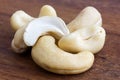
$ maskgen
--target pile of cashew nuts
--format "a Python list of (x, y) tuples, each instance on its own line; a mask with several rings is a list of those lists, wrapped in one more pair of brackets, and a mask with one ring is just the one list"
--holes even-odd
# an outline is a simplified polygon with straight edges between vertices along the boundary
[(102, 26), (102, 20), (101, 15), (95, 8), (90, 6), (85, 8), (79, 13), (77, 17), (68, 24), (66, 25), (64, 21), (59, 17), (57, 15), (55, 10), (52, 6), (48, 5), (44, 5), (41, 9), (38, 18), (36, 18), (32, 17), (23, 11), (21, 10), (16, 11), (12, 16), (11, 15), (10, 22), (12, 27), (16, 32), (13, 39), (11, 44), (12, 48), (15, 53), (21, 53), (25, 52), (28, 48), (32, 47), (31, 54), (32, 58), (35, 62), (37, 64), (41, 67), (48, 71), (55, 73), (62, 74), (76, 74), (84, 72), (91, 68), (93, 64), (94, 60), (94, 54), (98, 52), (103, 48), (105, 40), (106, 33)]

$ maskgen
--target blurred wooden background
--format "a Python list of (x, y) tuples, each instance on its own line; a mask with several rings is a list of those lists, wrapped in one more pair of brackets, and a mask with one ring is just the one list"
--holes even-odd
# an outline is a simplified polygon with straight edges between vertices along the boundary
[[(120, 80), (120, 0), (0, 0), (0, 80)], [(74, 19), (79, 12), (84, 8), (87, 6), (93, 6), (95, 7), (101, 12), (103, 20), (103, 26), (107, 32), (106, 42), (104, 47), (99, 53), (95, 55), (95, 61), (93, 67), (88, 71), (84, 73), (76, 75), (60, 75), (51, 73), (44, 70), (35, 64), (31, 58), (30, 51), (29, 49), (26, 53), (27, 54), (21, 55), (15, 54), (11, 49), (11, 41), (13, 37), (15, 32), (12, 30), (9, 21), (11, 14), (18, 10), (23, 10), (32, 16), (37, 17), (41, 6), (45, 5), (46, 4), (52, 5), (56, 10), (58, 15), (58, 16), (62, 18), (67, 23), (68, 23), (73, 19)]]

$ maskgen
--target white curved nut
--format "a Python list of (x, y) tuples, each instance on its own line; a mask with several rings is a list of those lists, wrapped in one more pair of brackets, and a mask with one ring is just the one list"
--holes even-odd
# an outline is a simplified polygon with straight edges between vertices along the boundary
[(40, 12), (39, 17), (44, 16), (57, 16), (55, 9), (51, 6), (49, 5), (45, 5), (41, 8)]
[(74, 54), (66, 52), (56, 46), (55, 41), (55, 39), (53, 37), (49, 36), (44, 36), (40, 38), (37, 43), (33, 46), (32, 51), (32, 57), (35, 62), (40, 66), (45, 69), (52, 72), (60, 74), (76, 74), (81, 73), (89, 69), (93, 64), (94, 60), (94, 56), (91, 52), (85, 51), (77, 53), (79, 54)]
[(12, 27), (15, 31), (24, 26), (30, 21), (33, 19), (35, 19), (23, 11), (21, 10), (19, 10), (17, 11), (11, 16), (10, 21)]
[(28, 24), (26, 30), (25, 28), (24, 37), (24, 41), (27, 46), (33, 46), (35, 44), (39, 37), (45, 34), (48, 34), (49, 32), (54, 33), (57, 37), (58, 38), (63, 37), (61, 36), (69, 34), (69, 31), (66, 26), (63, 20), (58, 17), (48, 16), (43, 16), (45, 17), (41, 17), (33, 20)]
[(21, 27), (23, 28), (18, 29), (15, 34), (11, 44), (13, 51), (17, 53), (21, 53), (25, 51), (26, 51), (27, 47), (28, 46), (24, 43), (23, 38), (23, 36), (25, 28), (26, 27)]
[(74, 19), (67, 25), (70, 31), (71, 32), (72, 32), (79, 29), (84, 28), (90, 27), (95, 25), (98, 26), (102, 26), (102, 20), (101, 15), (98, 11), (98, 10), (93, 7), (87, 7), (81, 11), (78, 16)]
[(87, 28), (83, 28), (75, 31), (70, 34), (63, 37), (59, 40), (58, 44), (60, 48), (66, 51), (74, 52), (85, 51), (87, 51), (85, 50), (89, 51), (93, 53), (96, 53), (102, 49), (105, 41), (105, 37), (106, 35), (105, 30), (101, 27), (100, 27), (94, 26), (96, 27)]
[[(24, 32), (26, 27), (25, 27), (31, 20), (36, 19), (32, 17), (28, 15), (28, 14), (21, 10), (18, 11), (16, 11), (11, 17), (10, 21), (11, 25), (14, 30), (19, 30), (17, 31), (16, 32), (14, 38), (11, 43), (12, 48), (14, 52), (19, 53), (23, 53), (21, 52), (27, 51), (25, 50), (29, 47), (24, 43), (23, 36)], [(48, 15), (49, 16), (56, 16), (55, 12), (56, 13), (55, 9), (54, 12), (52, 8), (51, 10), (51, 7), (46, 5), (45, 7), (44, 5), (40, 13), (41, 14), (43, 14), (41, 16), (47, 15), (46, 16)], [(53, 11), (53, 15), (52, 13)]]

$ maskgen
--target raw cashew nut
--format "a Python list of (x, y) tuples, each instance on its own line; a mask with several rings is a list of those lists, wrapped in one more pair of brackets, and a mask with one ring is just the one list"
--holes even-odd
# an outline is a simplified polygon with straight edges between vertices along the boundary
[(105, 31), (102, 27), (96, 26), (88, 28), (83, 28), (75, 31), (71, 33), (70, 34), (65, 36), (60, 39), (58, 44), (60, 48), (66, 51), (74, 52), (85, 51), (89, 51), (93, 53), (96, 53), (100, 51), (103, 47), (105, 41), (105, 37), (106, 35)]
[(16, 11), (11, 17), (10, 22), (12, 27), (15, 31), (24, 26), (33, 19), (35, 19), (23, 11), (21, 10), (18, 11)]
[(55, 9), (51, 6), (49, 5), (45, 5), (41, 8), (40, 12), (39, 17), (44, 16), (57, 16)]
[(60, 48), (66, 51), (75, 52), (83, 51), (85, 50), (89, 51), (93, 53), (96, 53), (102, 49), (105, 41), (105, 37), (106, 35), (105, 30), (101, 27), (102, 25), (102, 21), (101, 14), (93, 7), (88, 7), (84, 9), (83, 9), (77, 17), (72, 21), (68, 24), (68, 26), (69, 30), (73, 33), (69, 33), (71, 34), (65, 36), (60, 39), (58, 44)]
[(61, 18), (57, 17), (49, 16), (43, 16), (45, 17), (41, 17), (33, 20), (28, 24), (26, 30), (25, 28), (24, 37), (24, 42), (25, 42), (27, 46), (33, 46), (35, 44), (39, 37), (45, 34), (49, 34), (50, 32), (55, 34), (58, 39), (65, 35), (69, 34), (69, 31), (66, 26), (64, 22)]
[(93, 65), (94, 59), (94, 55), (90, 52), (86, 51), (80, 52), (76, 54), (69, 53), (64, 51), (57, 47), (55, 43), (55, 39), (53, 37), (49, 36), (44, 36), (38, 40), (37, 44), (34, 45), (32, 49), (32, 57), (35, 62), (40, 66), (45, 69), (52, 72), (60, 74), (77, 74), (85, 71), (89, 69)]
[[(11, 16), (10, 23), (11, 23), (12, 28), (16, 31), (14, 38), (12, 41), (11, 45), (14, 52), (16, 52), (16, 53), (22, 53), (23, 52), (26, 51), (27, 48), (29, 47), (25, 43), (23, 39), (23, 35), (25, 31), (25, 28), (26, 28), (27, 24), (36, 18), (31, 17), (31, 16), (24, 12), (25, 11), (20, 10), (15, 12), (13, 15)], [(50, 6), (46, 6), (47, 7), (47, 11), (48, 13), (45, 14), (46, 16), (49, 15), (49, 16), (52, 15), (52, 16), (56, 16), (56, 14), (53, 14), (51, 12), (53, 12), (53, 9), (55, 13), (56, 13), (55, 11), (54, 8), (50, 7)], [(42, 8), (41, 13), (40, 14), (44, 15), (45, 12), (44, 11), (46, 11), (46, 10), (43, 10), (46, 9), (46, 8)], [(51, 11), (51, 8), (52, 8), (52, 11)], [(50, 10), (50, 13), (49, 13)], [(44, 6), (43, 6), (44, 7)]]
[(102, 23), (101, 14), (97, 11), (98, 10), (93, 7), (87, 7), (81, 11), (78, 16), (67, 25), (70, 31), (71, 32), (72, 32), (79, 29), (93, 26), (97, 25), (98, 26), (102, 26)]

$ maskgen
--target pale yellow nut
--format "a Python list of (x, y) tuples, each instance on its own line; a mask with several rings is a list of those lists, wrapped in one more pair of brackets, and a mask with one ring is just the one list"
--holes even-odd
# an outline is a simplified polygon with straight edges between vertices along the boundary
[(105, 30), (101, 27), (100, 27), (94, 26), (96, 27), (84, 28), (80, 29), (73, 32), (68, 35), (67, 35), (63, 37), (59, 40), (58, 44), (60, 48), (66, 51), (73, 52), (74, 52), (87, 51), (85, 50), (92, 52), (92, 53), (96, 53), (100, 51), (103, 47), (105, 41), (105, 37), (106, 35)]
[(55, 9), (51, 6), (49, 5), (45, 5), (41, 8), (40, 12), (39, 17), (44, 16), (57, 16)]
[(94, 56), (91, 52), (87, 51), (80, 52), (76, 54), (74, 54), (67, 52), (64, 51), (58, 47), (57, 46), (55, 43), (55, 39), (51, 36), (45, 36), (41, 37), (38, 41), (34, 47), (33, 45), (32, 52), (32, 57), (35, 62), (40, 66), (45, 69), (51, 72), (57, 73), (60, 74), (76, 74), (81, 73), (89, 69), (90, 69), (93, 64), (94, 60)]
[(25, 27), (21, 27), (23, 28), (18, 29), (15, 34), (11, 44), (13, 51), (17, 53), (21, 53), (25, 51), (26, 51), (27, 47), (23, 40), (23, 36), (25, 29)]
[(101, 14), (97, 11), (98, 10), (93, 7), (87, 7), (81, 11), (75, 19), (74, 19), (67, 25), (70, 31), (71, 32), (72, 32), (79, 29), (89, 27), (96, 25), (98, 26), (102, 26), (102, 21)]
[[(23, 11), (21, 10), (19, 10), (14, 13), (13, 14), (10, 19), (10, 23), (12, 27), (16, 32), (14, 38), (11, 43), (12, 48), (14, 52), (19, 53), (23, 53), (21, 52), (27, 51), (25, 50), (29, 47), (24, 43), (23, 36), (23, 35), (25, 31), (26, 26), (30, 23), (28, 22), (30, 22), (36, 18), (32, 17)], [(51, 6), (47, 5), (43, 6), (43, 8), (41, 10), (40, 14), (43, 14), (40, 16), (57, 16), (56, 13), (56, 12)], [(53, 11), (53, 15), (52, 13)]]
[(10, 23), (12, 27), (15, 31), (24, 26), (28, 23), (33, 19), (35, 19), (23, 11), (21, 10), (19, 10), (14, 13), (13, 14), (10, 19)]

